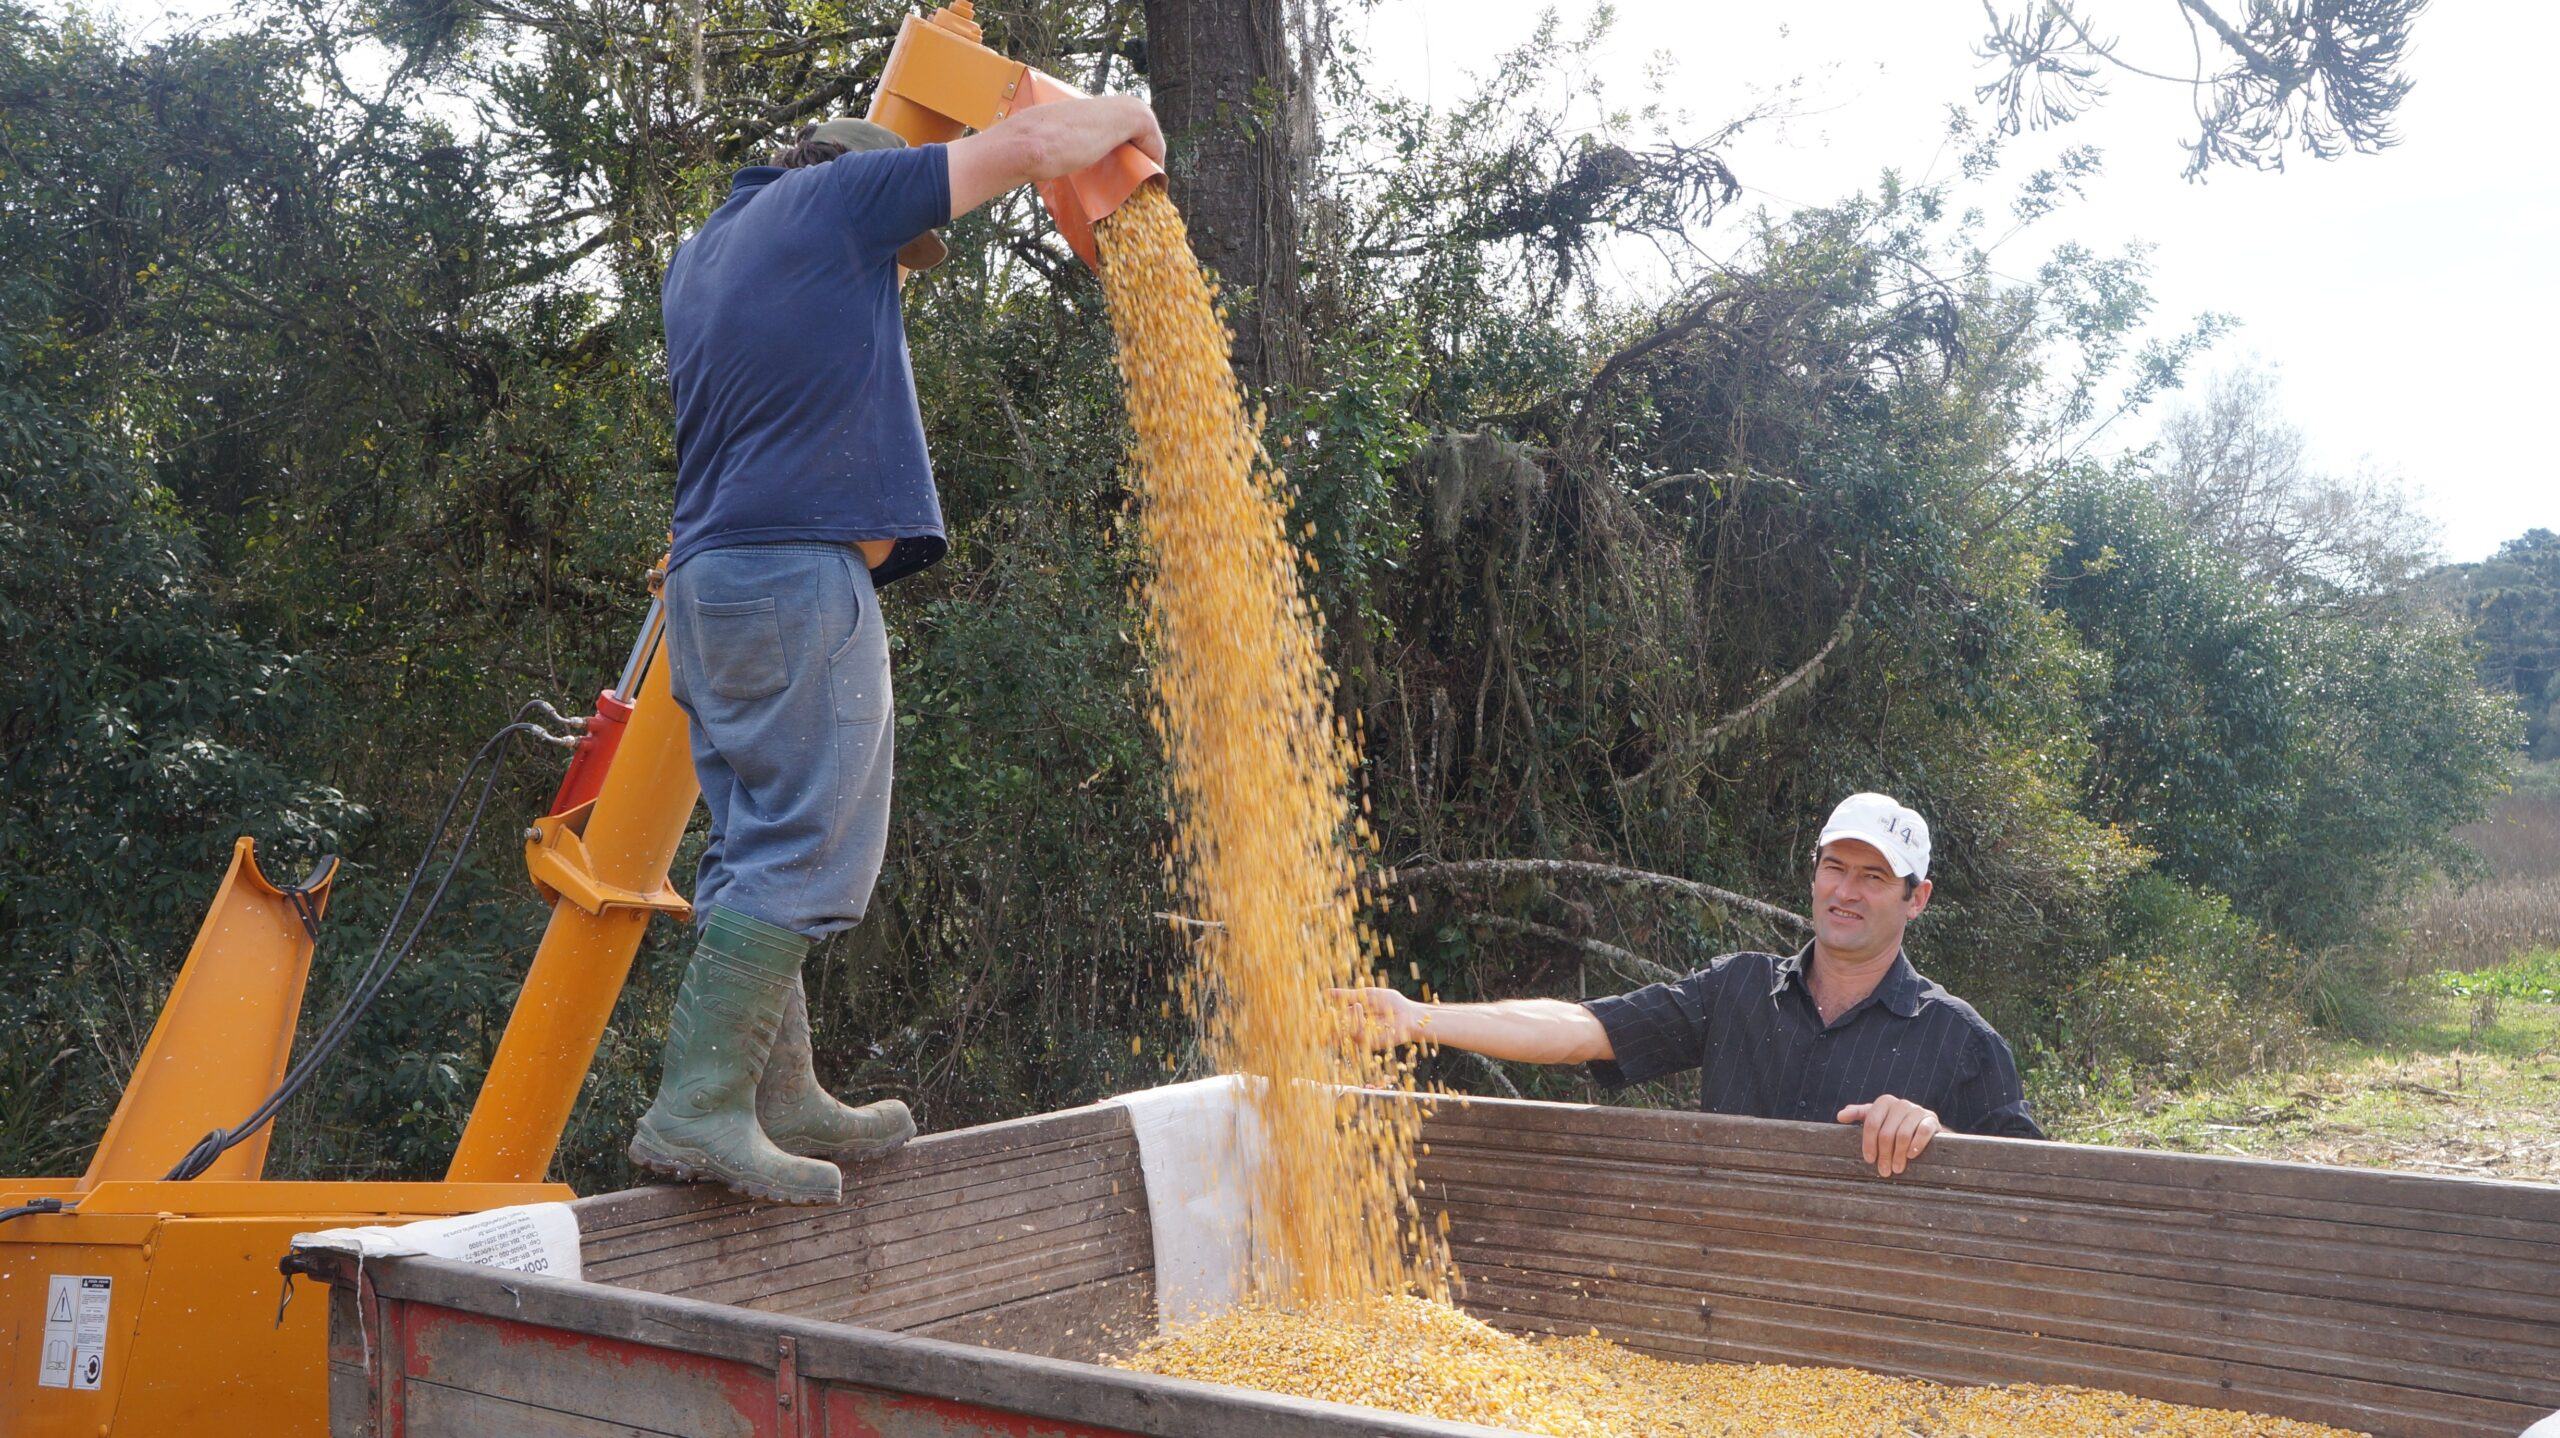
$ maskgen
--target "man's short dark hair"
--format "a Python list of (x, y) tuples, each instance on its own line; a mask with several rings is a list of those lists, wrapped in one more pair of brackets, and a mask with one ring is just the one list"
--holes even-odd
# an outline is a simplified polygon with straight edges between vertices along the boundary
[(811, 139), (816, 126), (812, 124), (803, 127), (793, 142), (775, 152), (771, 163), (786, 169), (795, 169), (826, 163), (847, 153), (847, 146), (828, 141)]

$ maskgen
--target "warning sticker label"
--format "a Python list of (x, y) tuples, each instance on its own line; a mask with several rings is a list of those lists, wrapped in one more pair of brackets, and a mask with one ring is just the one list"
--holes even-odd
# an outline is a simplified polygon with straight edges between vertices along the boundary
[(49, 1275), (38, 1377), (38, 1386), (84, 1390), (100, 1389), (104, 1375), (112, 1296), (111, 1276)]

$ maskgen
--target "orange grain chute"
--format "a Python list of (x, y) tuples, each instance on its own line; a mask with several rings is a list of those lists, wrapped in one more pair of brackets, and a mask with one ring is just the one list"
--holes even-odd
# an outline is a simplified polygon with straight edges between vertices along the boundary
[[(945, 143), (1033, 106), (1084, 96), (1075, 87), (985, 47), (969, 0), (958, 0), (928, 17), (910, 16), (902, 23), (867, 117), (915, 144)], [(1132, 146), (1124, 145), (1091, 168), (1035, 186), (1064, 239), (1089, 266), (1100, 267), (1093, 228), (1148, 180), (1162, 176), (1162, 168)]]
[[(299, 890), (280, 889), (261, 872), (251, 838), (241, 837), (210, 909), (79, 1187), (84, 1192), (107, 1180), (158, 1180), (212, 1130), (241, 1121), (264, 1101), (283, 1077), (289, 1062), (314, 944), (313, 926), (326, 905), (336, 860), (328, 860)], [(270, 1131), (263, 1127), (216, 1158), (202, 1176), (216, 1180), (256, 1180), (262, 1172)]]

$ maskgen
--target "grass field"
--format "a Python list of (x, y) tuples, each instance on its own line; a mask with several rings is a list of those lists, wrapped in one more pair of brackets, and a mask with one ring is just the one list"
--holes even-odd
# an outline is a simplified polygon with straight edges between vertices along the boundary
[(2056, 1138), (2082, 1142), (2560, 1183), (2560, 948), (2521, 956), (2497, 967), (2422, 980), (2406, 1011), (2382, 1042), (2322, 1042), (2301, 1065), (2178, 1094), (2105, 1096), (2052, 1120)]

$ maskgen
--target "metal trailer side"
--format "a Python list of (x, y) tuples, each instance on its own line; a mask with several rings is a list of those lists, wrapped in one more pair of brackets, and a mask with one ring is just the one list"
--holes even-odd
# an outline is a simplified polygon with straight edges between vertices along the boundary
[[(1857, 1161), (1855, 1133), (1823, 1126), (1585, 1106), (1476, 1100), (1436, 1102), (1425, 1126), (1425, 1207), (1446, 1212), (1471, 1312), (1514, 1331), (1585, 1332), (1680, 1360), (1844, 1364), (1959, 1383), (2060, 1382), (2321, 1421), (2395, 1438), (2508, 1438), (2560, 1404), (2560, 1188), (2002, 1140), (1944, 1138), (1906, 1175), (1882, 1180)], [(696, 1187), (643, 1189), (578, 1201), (586, 1278), (572, 1283), (419, 1259), (317, 1265), (332, 1286), (331, 1430), (342, 1438), (645, 1435), (1457, 1434), (1484, 1430), (1129, 1374), (1085, 1361), (1125, 1350), (1155, 1329), (1154, 1256), (1134, 1138), (1124, 1110), (1106, 1105), (927, 1137), (850, 1179), (844, 1208), (772, 1208)]]
[(319, 1260), (332, 1286), (330, 1423), (341, 1438), (637, 1438), (642, 1434), (701, 1438), (1119, 1438), (1196, 1438), (1491, 1438), (1497, 1431), (1145, 1375), (1086, 1364), (586, 1283), (485, 1271), (444, 1259), (408, 1258), (370, 1262), (359, 1277), (351, 1259)]

